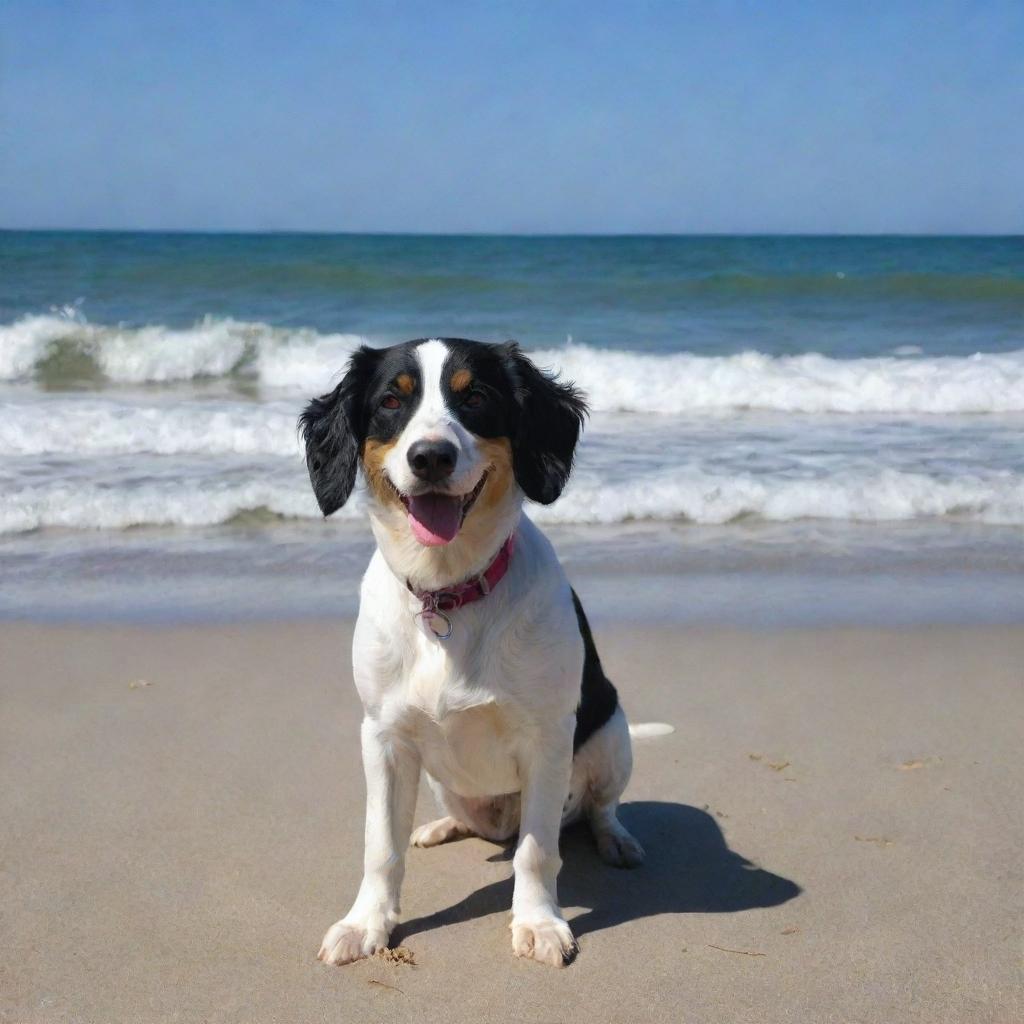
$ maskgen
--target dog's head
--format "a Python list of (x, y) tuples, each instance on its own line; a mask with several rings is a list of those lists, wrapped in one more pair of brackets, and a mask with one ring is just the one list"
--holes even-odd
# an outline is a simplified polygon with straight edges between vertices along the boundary
[(376, 514), (393, 531), (407, 530), (421, 546), (446, 546), (462, 533), (481, 532), (489, 517), (503, 516), (525, 496), (546, 505), (556, 500), (567, 480), (586, 407), (578, 390), (539, 370), (514, 343), (494, 345), (458, 339), (430, 339), (410, 342), (384, 349), (361, 348), (353, 354), (344, 378), (333, 392), (311, 401), (300, 419), (311, 483), (322, 512), (329, 516), (345, 503), (353, 488), (358, 467), (361, 463)]

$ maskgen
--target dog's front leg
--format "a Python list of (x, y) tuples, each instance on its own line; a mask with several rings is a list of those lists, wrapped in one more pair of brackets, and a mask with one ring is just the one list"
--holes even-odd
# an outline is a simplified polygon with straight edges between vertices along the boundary
[(367, 716), (362, 723), (361, 740), (367, 795), (363, 879), (356, 899), (348, 914), (329, 929), (324, 938), (318, 957), (326, 963), (344, 964), (369, 956), (386, 945), (400, 911), (400, 890), (404, 874), (405, 858), (413, 822), (421, 763), (415, 750), (385, 734), (377, 722)]
[(537, 735), (521, 755), (522, 799), (520, 834), (513, 862), (515, 876), (511, 927), (514, 954), (557, 966), (564, 966), (578, 950), (572, 933), (561, 912), (557, 897), (557, 876), (560, 868), (559, 839), (563, 806), (568, 792), (572, 766), (575, 715), (570, 715), (561, 722)]

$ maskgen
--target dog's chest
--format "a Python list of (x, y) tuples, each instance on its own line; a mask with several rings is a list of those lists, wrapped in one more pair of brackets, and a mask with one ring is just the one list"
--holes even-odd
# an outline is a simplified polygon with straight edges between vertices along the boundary
[(418, 748), (425, 769), (444, 785), (463, 796), (490, 796), (517, 791), (521, 787), (515, 756), (516, 732), (513, 709), (501, 699), (502, 690), (500, 673), (494, 665), (480, 664), (479, 659), (453, 657), (438, 644), (421, 649), (406, 679), (403, 716)]

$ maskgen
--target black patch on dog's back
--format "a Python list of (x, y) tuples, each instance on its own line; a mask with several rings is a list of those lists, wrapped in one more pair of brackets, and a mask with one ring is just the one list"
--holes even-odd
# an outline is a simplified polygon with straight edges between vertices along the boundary
[(580, 702), (577, 709), (577, 720), (573, 745), (574, 753), (599, 729), (609, 721), (618, 706), (618, 698), (616, 688), (605, 675), (584, 610), (574, 588), (571, 592), (581, 636), (584, 644), (585, 653)]

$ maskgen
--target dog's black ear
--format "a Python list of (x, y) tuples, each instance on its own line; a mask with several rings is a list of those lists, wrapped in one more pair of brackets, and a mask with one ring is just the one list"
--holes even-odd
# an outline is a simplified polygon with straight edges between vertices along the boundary
[(559, 497), (569, 477), (575, 450), (583, 420), (587, 414), (587, 408), (581, 393), (572, 383), (563, 383), (537, 368), (522, 352), (516, 343), (510, 342), (502, 346), (506, 371), (510, 380), (517, 409), (516, 424), (512, 439), (514, 476), (527, 497), (542, 504), (551, 504)]
[(352, 355), (344, 378), (332, 392), (310, 401), (299, 420), (299, 428), (305, 443), (307, 468), (315, 496), (325, 517), (342, 507), (349, 497), (354, 485), (360, 455), (365, 437), (365, 393), (378, 357), (376, 350), (362, 347)]

